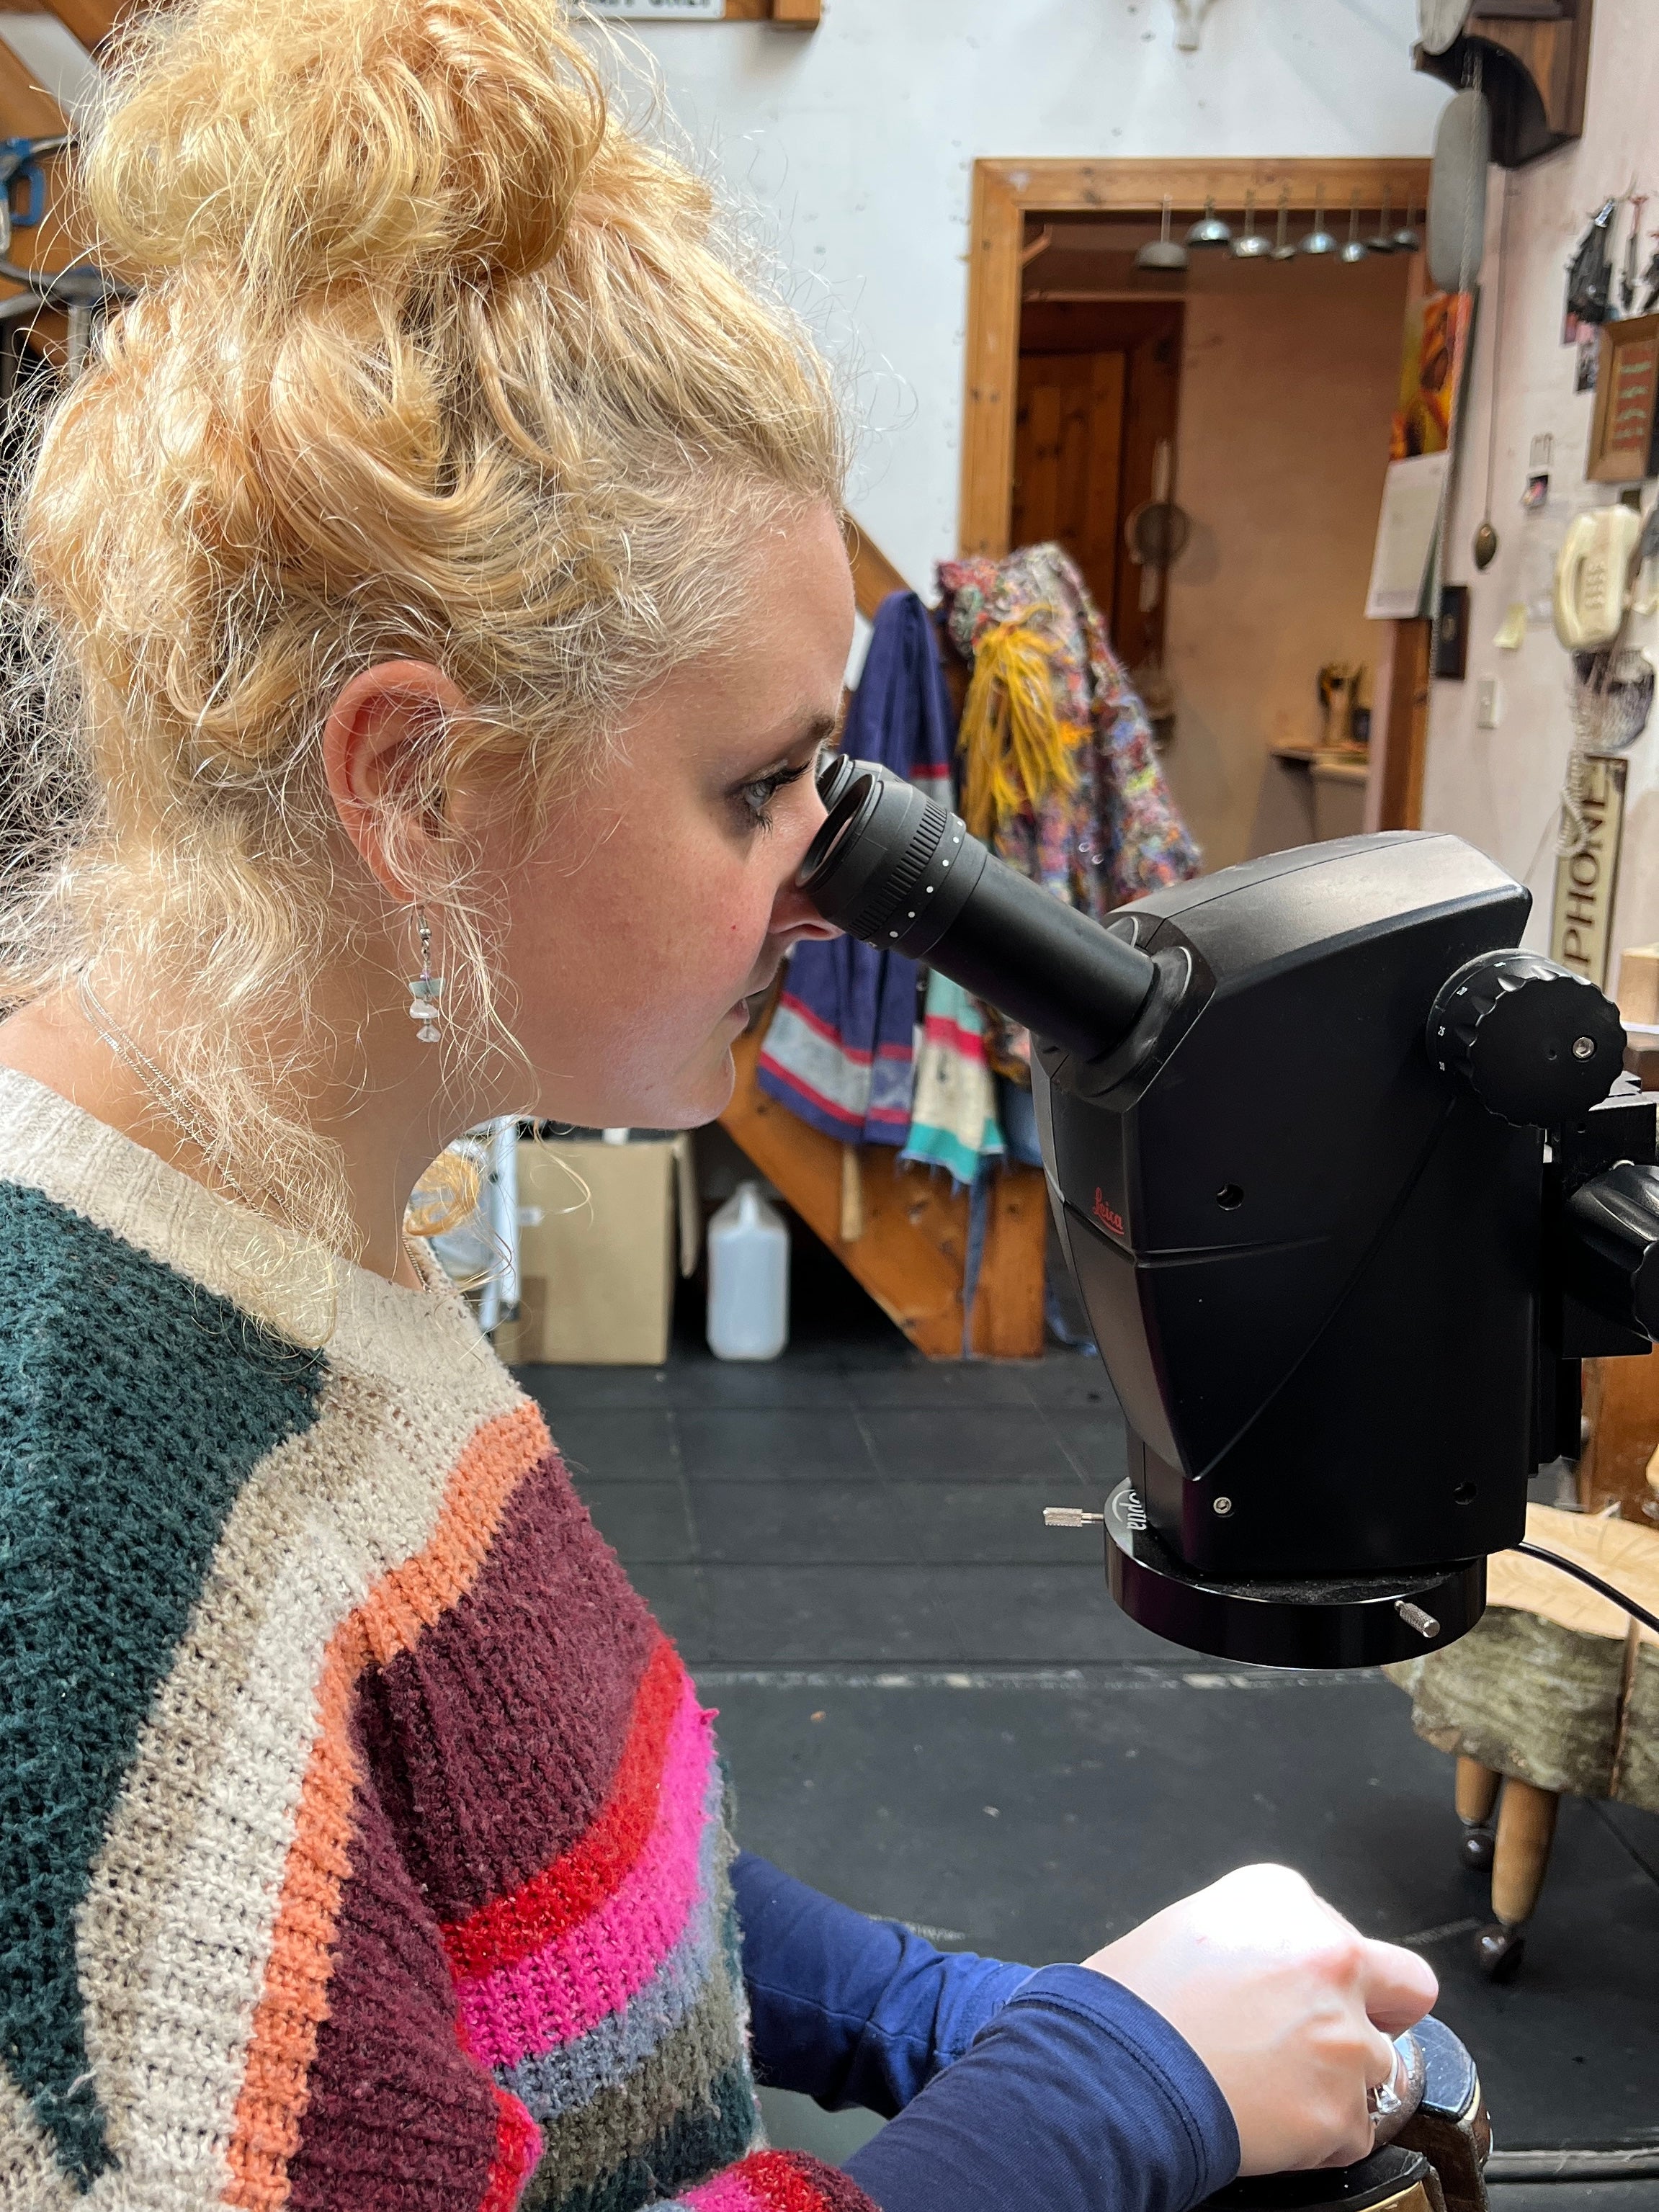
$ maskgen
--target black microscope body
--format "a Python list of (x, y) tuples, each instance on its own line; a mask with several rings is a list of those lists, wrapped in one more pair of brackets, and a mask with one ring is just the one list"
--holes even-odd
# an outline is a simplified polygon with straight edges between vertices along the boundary
[[(1455, 836), (1393, 832), (1281, 853), (1152, 894), (1098, 926), (1007, 869), (938, 805), (885, 773), (842, 759), (819, 778), (828, 817), (799, 877), (825, 916), (870, 944), (926, 959), (1033, 1031), (1035, 1101), (1053, 1216), (1129, 1429), (1129, 1468), (1097, 1516), (1060, 1508), (1063, 1523), (1103, 1518), (1113, 1595), (1144, 1626), (1189, 1649), (1277, 1666), (1372, 1666), (1449, 1644), (1481, 1617), (1488, 1556), (1522, 1541), (1529, 1475), (1578, 1447), (1582, 1358), (1648, 1352), (1659, 1329), (1659, 1189), (1655, 1106), (1620, 1082), (1626, 1038), (1614, 1007), (1583, 977), (1519, 947), (1530, 894)], [(1419, 2078), (1370, 2157), (1346, 2168), (1235, 2183), (1205, 2212), (1486, 2212), (1490, 2130), (1472, 2060), (1455, 2036), (1431, 2018), (1412, 2035)]]
[(1578, 1362), (1588, 1355), (1646, 1352), (1659, 1312), (1659, 1180), (1652, 1103), (1609, 1096), (1626, 1043), (1615, 1009), (1589, 982), (1519, 945), (1531, 896), (1497, 866), (1452, 836), (1388, 832), (1278, 854), (1152, 894), (1098, 926), (1004, 867), (933, 802), (861, 763), (838, 762), (822, 781), (830, 817), (801, 873), (823, 912), (856, 935), (931, 962), (1033, 1030), (1036, 1115), (1055, 1222), (1129, 1429), (1129, 1474), (1105, 1504), (1109, 1577), (1119, 1604), (1152, 1630), (1194, 1650), (1280, 1666), (1372, 1665), (1431, 1650), (1467, 1632), (1484, 1608), (1486, 1558), (1522, 1540), (1528, 1476), (1579, 1445)]

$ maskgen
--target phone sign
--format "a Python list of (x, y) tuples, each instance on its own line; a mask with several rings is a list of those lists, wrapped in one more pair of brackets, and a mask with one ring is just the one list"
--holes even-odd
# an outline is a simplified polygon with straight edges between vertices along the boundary
[(1624, 757), (1586, 756), (1587, 775), (1576, 848), (1558, 859), (1553, 908), (1551, 954), (1599, 988), (1606, 987), (1622, 835), (1627, 763)]
[(584, 0), (588, 12), (598, 17), (654, 21), (693, 20), (722, 20), (725, 15), (725, 0)]

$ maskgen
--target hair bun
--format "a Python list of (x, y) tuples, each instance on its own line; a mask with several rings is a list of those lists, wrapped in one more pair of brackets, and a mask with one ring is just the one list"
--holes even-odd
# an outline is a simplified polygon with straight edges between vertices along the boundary
[(607, 137), (604, 90), (558, 0), (198, 0), (142, 15), (122, 43), (84, 167), (84, 192), (106, 258), (135, 279), (203, 262), (222, 263), (278, 302), (337, 280), (396, 283), (450, 266), (460, 276), (526, 274), (557, 252), (578, 191)]

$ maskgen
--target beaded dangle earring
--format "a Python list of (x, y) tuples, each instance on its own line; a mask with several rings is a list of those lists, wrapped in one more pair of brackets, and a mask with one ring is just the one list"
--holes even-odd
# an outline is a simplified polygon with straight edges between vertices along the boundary
[(428, 1044), (441, 1040), (437, 1025), (443, 981), (442, 975), (434, 975), (431, 967), (431, 931), (423, 907), (416, 906), (415, 915), (422, 955), (421, 973), (409, 982), (411, 994), (410, 1014), (422, 1024), (415, 1033), (420, 1042)]

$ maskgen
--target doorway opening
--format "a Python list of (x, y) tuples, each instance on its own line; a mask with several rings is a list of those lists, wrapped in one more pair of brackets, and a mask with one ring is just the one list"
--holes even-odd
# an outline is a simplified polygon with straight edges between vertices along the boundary
[[(1382, 237), (1421, 223), (1429, 164), (1407, 161), (1192, 162), (981, 161), (975, 165), (961, 511), (963, 550), (995, 554), (1052, 537), (1072, 551), (1155, 719), (1173, 792), (1212, 868), (1285, 844), (1397, 822), (1417, 802), (1426, 703), (1412, 678), (1421, 625), (1366, 623), (1363, 610), (1408, 313), (1424, 292), (1421, 253), (1382, 247)], [(1226, 244), (1189, 246), (1184, 270), (1139, 267), (1136, 251), (1158, 234), (1165, 204), (1174, 240), (1210, 215), (1237, 238), (1254, 229), (1267, 250), (1237, 258)], [(1333, 691), (1328, 672), (1364, 665), (1363, 688)], [(1356, 704), (1373, 728), (1369, 757), (1352, 744)], [(1315, 228), (1336, 234), (1332, 251), (1298, 250)], [(1367, 250), (1343, 258), (1351, 233)]]

